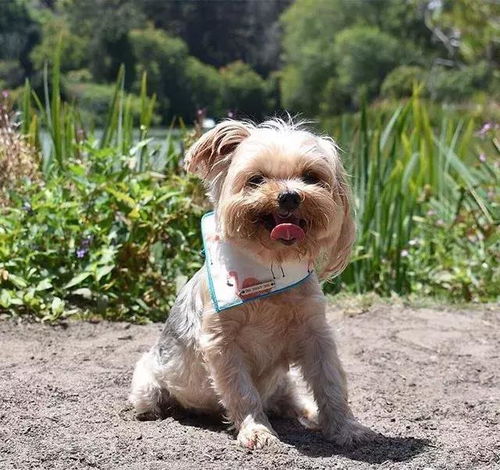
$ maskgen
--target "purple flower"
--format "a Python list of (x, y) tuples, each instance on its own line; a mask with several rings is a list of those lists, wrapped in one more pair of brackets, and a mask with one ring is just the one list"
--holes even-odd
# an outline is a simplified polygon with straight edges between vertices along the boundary
[(84, 248), (78, 248), (76, 251), (76, 257), (79, 259), (81, 259), (85, 257), (88, 252), (88, 249)]
[(89, 252), (90, 250), (90, 244), (91, 246), (93, 240), (93, 236), (89, 235), (81, 240), (80, 243), (79, 247), (76, 249), (75, 253), (77, 258), (80, 259), (84, 258)]
[(2, 93), (2, 97), (6, 99), (7, 98), (9, 97), (9, 93), (8, 90), (3, 90)]
[(477, 133), (478, 136), (481, 137), (485, 137), (486, 134), (490, 131), (494, 129), (497, 129), (498, 125), (495, 123), (491, 122), (487, 122), (483, 124), (483, 125)]
[(481, 153), (478, 158), (479, 158), (479, 161), (483, 163), (487, 162), (486, 161), (486, 155), (483, 153)]

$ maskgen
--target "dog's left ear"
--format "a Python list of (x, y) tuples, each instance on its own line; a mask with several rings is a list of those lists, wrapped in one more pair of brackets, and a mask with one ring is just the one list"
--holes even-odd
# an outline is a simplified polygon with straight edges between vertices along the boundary
[(244, 139), (248, 137), (253, 126), (244, 122), (233, 120), (225, 120), (203, 135), (193, 144), (186, 154), (185, 165), (186, 170), (194, 173), (209, 183), (221, 173), (227, 170), (232, 156), (236, 148)]
[(347, 177), (340, 158), (338, 154), (337, 147), (334, 141), (330, 139), (321, 139), (321, 146), (327, 153), (327, 157), (334, 168), (336, 183), (332, 189), (334, 192), (334, 196), (340, 205), (337, 217), (341, 218), (340, 227), (332, 238), (324, 254), (323, 264), (319, 272), (319, 277), (323, 280), (340, 274), (347, 266), (351, 252), (352, 246), (355, 240), (356, 230), (351, 208), (351, 194), (349, 186), (347, 182)]

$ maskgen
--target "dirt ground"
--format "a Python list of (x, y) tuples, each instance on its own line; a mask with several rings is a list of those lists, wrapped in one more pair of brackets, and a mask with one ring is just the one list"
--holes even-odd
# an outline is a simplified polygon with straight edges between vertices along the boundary
[(379, 441), (351, 450), (344, 450), (324, 441), (320, 435), (303, 429), (293, 421), (276, 419), (273, 423), (283, 442), (280, 448), (253, 452), (238, 448), (230, 431), (221, 423), (183, 414), (160, 421), (140, 422), (135, 420), (126, 399), (133, 366), (139, 355), (151, 345), (162, 325), (139, 326), (120, 323), (93, 323), (71, 322), (56, 327), (6, 320), (0, 322), (0, 469), (205, 469), (342, 469), (359, 468), (450, 469), (500, 468), (500, 385), (500, 312), (493, 306), (476, 309), (406, 308), (400, 306), (376, 305), (362, 313), (350, 314), (333, 306), (330, 315), (349, 380), (352, 406), (359, 419), (383, 435)]

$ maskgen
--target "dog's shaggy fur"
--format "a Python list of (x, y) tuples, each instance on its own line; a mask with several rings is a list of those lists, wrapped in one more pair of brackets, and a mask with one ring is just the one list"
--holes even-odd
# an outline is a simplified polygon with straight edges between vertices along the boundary
[[(173, 404), (199, 412), (224, 414), (238, 431), (237, 440), (244, 447), (257, 448), (277, 442), (277, 436), (270, 424), (266, 412), (295, 417), (308, 428), (320, 428), (326, 438), (343, 446), (366, 438), (372, 433), (356, 421), (348, 405), (346, 381), (331, 332), (325, 318), (325, 300), (316, 273), (301, 284), (285, 292), (254, 300), (218, 313), (214, 312), (207, 286), (207, 273), (203, 267), (182, 289), (156, 345), (138, 361), (134, 374), (130, 398), (139, 416), (159, 416)], [(278, 262), (298, 258), (315, 262), (321, 277), (339, 273), (346, 265), (354, 237), (354, 226), (350, 213), (348, 188), (334, 142), (330, 139), (317, 136), (297, 126), (276, 119), (258, 126), (238, 121), (224, 121), (201, 137), (187, 153), (186, 167), (204, 179), (217, 216), (219, 235), (225, 240), (247, 250), (258, 260)], [(265, 218), (281, 209), (278, 199), (285, 190), (300, 195), (300, 202), (292, 214), (304, 229), (305, 237), (290, 245), (272, 239)], [(298, 366), (314, 398), (299, 395), (290, 373), (291, 366)]]

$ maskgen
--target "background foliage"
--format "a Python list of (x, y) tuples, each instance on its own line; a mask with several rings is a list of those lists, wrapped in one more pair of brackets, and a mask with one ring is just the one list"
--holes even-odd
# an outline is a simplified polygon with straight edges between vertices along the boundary
[[(286, 109), (314, 120), (316, 129), (337, 138), (353, 185), (358, 232), (352, 263), (339, 279), (325, 285), (325, 290), (442, 297), (449, 301), (498, 301), (500, 283), (498, 213), (499, 138), (497, 14), (494, 1), (452, 0), (243, 0), (166, 2), (158, 0), (0, 0), (0, 109), (0, 312), (31, 313), (48, 321), (73, 314), (137, 320), (165, 318), (179, 285), (201, 265), (199, 218), (208, 208), (200, 182), (184, 174), (181, 163), (185, 148), (200, 134), (205, 117), (251, 117), (258, 120)], [(154, 127), (164, 125), (161, 140), (152, 132)]]
[[(175, 115), (191, 123), (198, 109), (205, 109), (208, 116), (219, 118), (229, 114), (259, 119), (282, 108), (316, 118), (360, 109), (362, 98), (370, 102), (385, 98), (410, 96), (414, 79), (424, 83), (425, 94), (434, 100), (444, 102), (475, 101), (478, 93), (498, 97), (499, 72), (498, 5), (494, 0), (237, 0), (193, 0), (178, 2), (158, 0), (13, 0), (0, 2), (0, 87), (17, 89), (28, 77), (40, 93), (44, 63), (52, 57), (56, 45), (62, 37), (61, 69), (64, 97), (79, 99), (71, 90), (81, 82), (92, 90), (100, 90), (91, 84), (108, 85), (113, 84), (121, 64), (126, 65), (125, 86), (129, 93), (137, 93), (143, 70), (148, 72), (151, 92), (157, 95), (157, 114), (164, 123), (169, 123)], [(100, 107), (82, 99), (81, 108), (100, 121)], [(67, 90), (65, 76), (72, 78)]]

